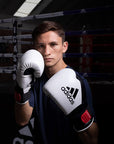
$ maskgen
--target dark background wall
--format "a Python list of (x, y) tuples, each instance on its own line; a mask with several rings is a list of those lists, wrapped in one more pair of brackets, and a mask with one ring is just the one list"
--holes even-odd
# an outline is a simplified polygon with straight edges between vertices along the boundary
[[(53, 0), (41, 13), (47, 13), (61, 11), (65, 11), (66, 15), (60, 17), (50, 18), (46, 18), (46, 20), (54, 20), (61, 23), (65, 27), (66, 33), (66, 39), (69, 43), (69, 48), (64, 58), (66, 62), (76, 70), (80, 72), (88, 81), (90, 85), (92, 91), (93, 99), (93, 104), (99, 128), (99, 144), (107, 144), (113, 143), (113, 123), (114, 87), (114, 19), (114, 4), (113, 0), (95, 0), (91, 1), (87, 0), (68, 1), (68, 0), (59, 1)], [(5, 38), (0, 39), (0, 111), (1, 115), (0, 120), (0, 128), (1, 132), (0, 139), (4, 144), (32, 144), (32, 133), (33, 129), (32, 120), (28, 126), (22, 127), (18, 127), (15, 122), (14, 115), (14, 96), (15, 74), (15, 70), (11, 71), (13, 66), (17, 64), (13, 56), (17, 56), (14, 52), (14, 46), (16, 45), (18, 50), (17, 54), (22, 53), (29, 49), (34, 47), (30, 44), (26, 44), (12, 43), (12, 39), (6, 41)], [(17, 25), (18, 30), (18, 34), (31, 34), (31, 31), (42, 19), (36, 20), (22, 22), (21, 25)], [(6, 28), (3, 28), (4, 22), (0, 28), (0, 36), (14, 36), (13, 23), (6, 25)], [(28, 42), (32, 42), (31, 38), (27, 38), (25, 39), (21, 39), (21, 41)], [(12, 54), (14, 55), (7, 58), (5, 54)], [(36, 14), (37, 10), (36, 8), (32, 14)], [(21, 27), (25, 31), (19, 30)], [(84, 10), (82, 11), (76, 11), (74, 10)], [(69, 12), (73, 13), (71, 16)], [(9, 26), (13, 28), (8, 29)], [(5, 5), (9, 7), (9, 5), (3, 4)], [(15, 10), (12, 8), (13, 12)], [(27, 24), (28, 28), (26, 28)]]

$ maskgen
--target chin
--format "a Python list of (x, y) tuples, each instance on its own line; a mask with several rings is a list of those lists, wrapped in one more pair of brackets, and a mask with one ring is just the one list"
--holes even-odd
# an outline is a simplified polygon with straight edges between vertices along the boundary
[(54, 65), (50, 64), (45, 64), (45, 67), (48, 68), (52, 67)]

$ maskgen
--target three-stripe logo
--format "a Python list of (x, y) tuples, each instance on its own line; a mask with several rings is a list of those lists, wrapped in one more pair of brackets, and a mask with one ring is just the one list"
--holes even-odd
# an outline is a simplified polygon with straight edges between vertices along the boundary
[(66, 89), (65, 87), (61, 87), (61, 89), (67, 97), (72, 105), (73, 103), (74, 105), (74, 100), (76, 97), (79, 90), (80, 89), (75, 88), (77, 89), (70, 87), (66, 86)]

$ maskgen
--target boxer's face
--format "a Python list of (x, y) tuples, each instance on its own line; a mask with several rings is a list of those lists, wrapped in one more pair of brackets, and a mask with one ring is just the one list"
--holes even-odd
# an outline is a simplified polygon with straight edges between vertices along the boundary
[(65, 53), (66, 52), (68, 47), (68, 43), (66, 42), (62, 42), (62, 38), (55, 32), (51, 31), (44, 33), (40, 35), (37, 39), (35, 43), (35, 47), (43, 56), (46, 68), (47, 67), (52, 67), (57, 65), (58, 67), (63, 61), (63, 53)]

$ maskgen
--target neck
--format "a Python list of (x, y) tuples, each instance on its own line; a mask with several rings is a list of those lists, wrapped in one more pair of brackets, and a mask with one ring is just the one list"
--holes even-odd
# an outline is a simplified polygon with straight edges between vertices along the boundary
[(64, 61), (58, 66), (46, 67), (45, 70), (46, 74), (48, 78), (52, 77), (53, 75), (62, 69), (67, 67), (67, 66), (64, 62)]

